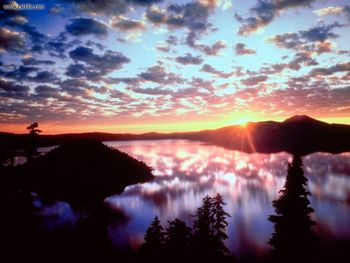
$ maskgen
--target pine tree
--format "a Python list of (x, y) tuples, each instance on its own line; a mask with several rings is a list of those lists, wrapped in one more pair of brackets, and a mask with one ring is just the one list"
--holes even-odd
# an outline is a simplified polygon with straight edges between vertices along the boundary
[(194, 234), (196, 238), (203, 240), (207, 240), (209, 244), (212, 240), (213, 236), (213, 231), (214, 217), (212, 207), (213, 209), (213, 198), (209, 196), (205, 196), (202, 201), (202, 205), (198, 208), (194, 217), (195, 218), (193, 226), (194, 230)]
[(191, 230), (192, 229), (187, 226), (185, 222), (179, 219), (176, 219), (172, 221), (168, 221), (169, 226), (166, 230), (166, 248), (169, 255), (176, 258), (181, 257), (188, 255), (190, 251), (190, 242), (192, 235)]
[(299, 156), (294, 156), (291, 164), (288, 164), (288, 172), (284, 188), (280, 191), (281, 195), (279, 199), (272, 202), (277, 215), (273, 215), (269, 217), (269, 220), (275, 224), (275, 231), (268, 243), (273, 247), (273, 253), (278, 259), (286, 262), (301, 261), (309, 258), (317, 242), (317, 238), (311, 227), (316, 224), (311, 218), (310, 215), (314, 210), (310, 206), (310, 202), (307, 196), (312, 195), (305, 188), (307, 184), (307, 178), (304, 176), (302, 160)]
[(231, 216), (223, 209), (223, 208), (225, 204), (221, 195), (219, 193), (214, 197), (213, 202), (213, 211), (214, 219), (215, 219), (213, 227), (214, 235), (214, 240), (213, 240), (216, 251), (221, 255), (227, 255), (230, 253), (224, 242), (228, 239), (228, 237), (226, 233), (226, 227), (228, 226), (227, 217)]
[(141, 253), (149, 257), (161, 257), (163, 250), (164, 246), (165, 236), (164, 230), (158, 218), (158, 216), (156, 216), (151, 223), (147, 230), (144, 238), (145, 242), (142, 244), (141, 249)]

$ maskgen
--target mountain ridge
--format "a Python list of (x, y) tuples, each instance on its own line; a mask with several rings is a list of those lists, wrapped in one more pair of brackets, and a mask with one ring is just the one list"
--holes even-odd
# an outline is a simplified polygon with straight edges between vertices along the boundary
[[(94, 139), (100, 141), (150, 140), (165, 139), (183, 139), (201, 141), (225, 147), (226, 148), (248, 152), (279, 152), (284, 151), (299, 154), (306, 154), (317, 151), (334, 152), (341, 152), (350, 151), (350, 125), (342, 124), (327, 123), (310, 117), (306, 115), (295, 115), (281, 122), (273, 121), (250, 122), (245, 125), (234, 125), (222, 127), (214, 130), (205, 130), (189, 132), (182, 132), (164, 133), (150, 132), (141, 134), (92, 132), (86, 133), (73, 133), (53, 135), (40, 135), (38, 138), (40, 146), (44, 146), (57, 145), (67, 141), (82, 139)], [(17, 149), (24, 148), (28, 141), (29, 136), (25, 134), (0, 133), (0, 144), (9, 149)]]

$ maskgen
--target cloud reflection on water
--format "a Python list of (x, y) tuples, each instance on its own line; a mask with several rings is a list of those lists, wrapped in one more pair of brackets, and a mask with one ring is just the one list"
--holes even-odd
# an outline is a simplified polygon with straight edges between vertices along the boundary
[[(191, 224), (192, 220), (191, 215), (200, 204), (202, 199), (206, 195), (212, 195), (219, 192), (227, 203), (226, 209), (232, 217), (229, 220), (228, 234), (229, 236), (228, 245), (231, 250), (238, 255), (253, 251), (257, 254), (267, 253), (269, 248), (267, 243), (272, 231), (272, 225), (267, 219), (269, 215), (273, 213), (271, 202), (278, 197), (278, 192), (283, 186), (287, 169), (287, 161), (291, 161), (291, 157), (288, 153), (268, 154), (248, 154), (198, 142), (181, 140), (163, 140), (155, 141), (107, 142), (107, 144), (127, 153), (153, 167), (156, 177), (152, 182), (130, 186), (126, 188), (123, 194), (110, 197), (106, 199), (108, 203), (124, 210), (133, 219), (125, 226), (110, 226), (110, 237), (118, 244), (130, 243), (133, 247), (137, 247), (142, 240), (147, 227), (154, 216), (158, 215), (162, 222), (178, 217)], [(312, 205), (316, 210), (315, 217), (320, 226), (319, 230), (332, 236), (343, 235), (350, 239), (350, 210), (349, 206), (350, 186), (350, 153), (334, 155), (323, 153), (316, 153), (305, 157), (304, 162), (305, 174), (309, 180), (309, 187), (313, 195), (311, 199)]]

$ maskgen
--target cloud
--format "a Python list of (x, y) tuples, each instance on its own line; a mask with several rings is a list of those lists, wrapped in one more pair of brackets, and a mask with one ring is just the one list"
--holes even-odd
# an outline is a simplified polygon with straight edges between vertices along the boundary
[(171, 90), (158, 87), (154, 88), (132, 88), (132, 91), (137, 93), (149, 95), (166, 95), (174, 93)]
[(53, 5), (49, 10), (49, 13), (56, 14), (61, 14), (63, 11), (63, 9), (61, 5), (57, 4)]
[(302, 66), (315, 66), (319, 64), (316, 60), (311, 57), (311, 53), (309, 52), (299, 52), (295, 54), (294, 58), (287, 63), (283, 63), (271, 64), (260, 69), (260, 73), (267, 74), (276, 74), (282, 72), (283, 70), (288, 69), (296, 71), (300, 70)]
[(330, 6), (328, 7), (327, 7), (313, 11), (316, 15), (320, 16), (324, 16), (327, 15), (340, 13), (342, 12), (344, 7), (338, 7)]
[(201, 69), (202, 72), (204, 72), (212, 74), (218, 76), (222, 78), (227, 78), (233, 75), (231, 74), (233, 73), (227, 73), (220, 71), (216, 69), (210, 65), (208, 64), (204, 64), (202, 68)]
[(350, 21), (350, 5), (347, 5), (346, 7), (345, 5), (343, 10), (349, 21)]
[(140, 82), (140, 78), (134, 77), (129, 77), (115, 78), (111, 77), (109, 78), (104, 80), (105, 82), (109, 84), (113, 84), (124, 83), (128, 85), (138, 85)]
[(146, 11), (145, 16), (153, 25), (158, 25), (165, 24), (169, 29), (184, 28), (188, 28), (188, 34), (186, 38), (186, 44), (192, 47), (196, 46), (195, 42), (200, 36), (202, 34), (212, 28), (212, 24), (208, 20), (211, 13), (213, 13), (216, 7), (216, 1), (201, 1), (197, 2), (192, 2), (184, 4), (172, 4), (168, 5), (166, 9), (161, 9), (155, 5), (150, 6)]
[(332, 38), (336, 38), (339, 36), (338, 35), (330, 31), (334, 29), (334, 28), (341, 27), (343, 26), (336, 22), (332, 24), (328, 25), (321, 24), (317, 26), (304, 31), (299, 31), (299, 35), (303, 38), (309, 41), (315, 42), (318, 41), (324, 41), (327, 39)]
[(296, 33), (286, 33), (273, 36), (268, 39), (267, 42), (275, 44), (277, 47), (282, 48), (294, 50), (300, 52), (315, 52), (319, 54), (332, 51), (332, 43), (326, 40), (330, 39), (338, 38), (338, 35), (331, 31), (335, 28), (342, 27), (339, 23), (334, 23), (329, 25), (320, 24), (307, 30), (302, 30)]
[(114, 28), (118, 28), (120, 31), (125, 32), (135, 31), (139, 30), (143, 30), (147, 27), (145, 27), (145, 23), (141, 21), (133, 20), (126, 18), (122, 16), (116, 16), (112, 18), (111, 22), (111, 26)]
[(235, 16), (238, 21), (243, 23), (238, 32), (239, 35), (246, 36), (269, 24), (278, 16), (279, 16), (282, 11), (287, 9), (299, 7), (309, 7), (314, 0), (258, 0), (257, 4), (249, 10), (254, 15), (245, 19), (238, 15)]
[(189, 53), (185, 54), (187, 55), (181, 56), (177, 56), (175, 60), (179, 63), (183, 64), (184, 65), (191, 65), (189, 64), (196, 65), (200, 64), (204, 61), (203, 60), (200, 56), (193, 56)]
[(331, 43), (333, 42), (326, 41), (324, 42), (320, 42), (316, 44), (315, 51), (318, 54), (327, 53), (332, 51), (334, 48), (333, 44)]
[(30, 78), (29, 75), (39, 70), (39, 68), (37, 67), (29, 66), (25, 66), (21, 65), (16, 67), (13, 64), (10, 71), (4, 71), (0, 72), (2, 76), (16, 80), (17, 82), (21, 82)]
[(245, 79), (240, 80), (241, 84), (245, 85), (250, 86), (256, 85), (267, 80), (268, 78), (268, 76), (264, 75), (258, 75), (260, 76), (255, 76), (249, 77)]
[(178, 41), (177, 37), (173, 35), (169, 35), (166, 41), (169, 45), (177, 45)]
[(309, 75), (312, 76), (324, 76), (331, 75), (338, 72), (350, 72), (350, 62), (346, 62), (348, 63), (338, 63), (335, 65), (330, 67), (316, 68), (310, 71)]
[(6, 28), (1, 27), (0, 30), (0, 53), (3, 52), (20, 52), (24, 50), (25, 46), (25, 38), (23, 34), (15, 31), (12, 31)]
[(137, 75), (144, 81), (148, 81), (157, 83), (165, 85), (172, 84), (179, 84), (183, 83), (184, 80), (178, 76), (176, 74), (167, 72), (165, 68), (163, 66), (159, 65), (148, 67), (146, 71), (139, 74)]
[(121, 53), (108, 50), (102, 55), (100, 55), (93, 53), (93, 49), (87, 47), (79, 46), (73, 50), (69, 52), (70, 58), (77, 62), (84, 62), (87, 66), (80, 64), (71, 64), (67, 71), (70, 76), (75, 76), (84, 75), (89, 76), (89, 78), (105, 75), (113, 71), (121, 68), (123, 64), (130, 62), (130, 59), (125, 56)]
[(219, 40), (212, 45), (196, 44), (193, 43), (192, 47), (198, 50), (199, 50), (209, 56), (214, 56), (218, 55), (218, 54), (221, 50), (226, 48), (227, 46), (225, 42), (221, 40)]
[[(17, 49), (15, 48), (25, 42), (25, 47), (26, 51), (30, 51), (40, 53), (44, 50), (43, 46), (47, 40), (47, 36), (39, 32), (38, 32), (37, 28), (29, 23), (27, 14), (20, 10), (3, 10), (1, 7), (0, 11), (0, 15), (1, 25), (11, 27), (11, 30), (7, 28), (0, 28), (1, 32), (0, 31), (0, 36), (4, 35), (8, 37), (17, 37), (13, 34), (8, 34), (11, 32), (21, 34), (16, 38), (20, 41), (18, 43), (13, 45), (15, 47), (8, 49), (13, 52), (23, 50), (23, 48)], [(27, 35), (31, 42), (31, 46), (30, 43), (26, 43)], [(8, 38), (3, 41), (0, 38), (0, 42), (5, 42), (9, 40)], [(4, 29), (8, 31), (10, 32), (4, 32)], [(11, 31), (15, 29), (17, 31)], [(19, 36), (22, 39), (18, 39)]]
[(146, 10), (145, 16), (148, 20), (154, 24), (164, 24), (172, 28), (185, 27), (192, 31), (192, 30), (203, 31), (207, 29), (211, 26), (208, 22), (208, 18), (213, 7), (199, 2), (192, 2), (184, 4), (170, 4), (164, 11), (157, 6), (153, 5)]
[(295, 70), (299, 70), (300, 69), (302, 64), (305, 66), (314, 66), (318, 65), (318, 62), (316, 60), (312, 59), (311, 54), (307, 52), (300, 52), (295, 55), (294, 59), (287, 64), (287, 68)]
[(237, 43), (235, 46), (235, 53), (238, 55), (249, 55), (256, 54), (256, 51), (252, 49), (246, 48), (246, 45), (242, 43)]
[(35, 96), (41, 98), (60, 98), (59, 91), (57, 88), (54, 88), (50, 86), (46, 85), (40, 85), (36, 86), (34, 90), (35, 90)]
[(28, 19), (24, 16), (20, 15), (15, 15), (17, 16), (13, 16), (11, 19), (11, 23), (12, 22), (19, 25), (23, 25), (27, 23), (28, 23)]
[[(46, 43), (45, 47), (49, 54), (51, 56), (63, 59), (67, 58), (66, 57), (65, 52), (69, 49), (77, 45), (81, 45), (82, 42), (78, 39), (76, 38), (70, 41), (68, 41), (68, 34), (65, 32), (63, 32), (54, 38), (52, 38)], [(88, 43), (92, 42), (88, 40), (87, 43)]]
[(279, 34), (269, 38), (267, 41), (267, 42), (275, 44), (277, 47), (282, 48), (291, 49), (295, 49), (301, 45), (302, 45), (302, 41), (299, 39), (299, 35), (296, 33), (286, 33), (282, 34)]
[(30, 56), (29, 57), (25, 57), (21, 60), (24, 65), (41, 65), (39, 64), (48, 65), (54, 65), (55, 63), (54, 61), (50, 60), (39, 60), (34, 58)]
[(57, 83), (60, 92), (65, 92), (65, 93), (77, 95), (85, 97), (89, 97), (89, 90), (92, 91), (98, 91), (97, 87), (90, 85), (90, 83), (84, 79), (80, 78), (68, 78), (64, 80)]
[(315, 14), (319, 16), (324, 16), (334, 14), (341, 14), (345, 15), (345, 16), (350, 22), (350, 5), (346, 5), (344, 6), (339, 6), (337, 7), (331, 6), (320, 9), (314, 11)]
[(98, 0), (100, 1), (92, 0), (61, 0), (61, 2), (66, 3), (72, 4), (77, 11), (87, 13), (91, 15), (115, 15), (124, 14), (128, 12), (132, 11), (134, 6), (148, 6), (154, 3), (162, 2), (164, 0)]
[(51, 72), (47, 71), (39, 71), (41, 72), (37, 72), (37, 74), (35, 76), (31, 77), (28, 78), (28, 81), (44, 83), (52, 83), (58, 80), (57, 75)]
[(95, 47), (101, 51), (103, 51), (105, 48), (105, 46), (100, 43), (97, 43), (90, 40), (87, 40), (85, 43), (85, 45), (91, 47)]
[(100, 21), (94, 19), (88, 18), (73, 18), (75, 19), (71, 19), (71, 23), (70, 24), (66, 26), (66, 31), (70, 34), (77, 37), (81, 36), (94, 35), (95, 37), (102, 38), (106, 37), (108, 34), (108, 25)]
[(11, 81), (6, 81), (0, 78), (0, 95), (4, 97), (15, 98), (21, 99), (26, 98), (28, 97), (29, 87), (17, 84), (15, 82)]
[(169, 52), (171, 50), (169, 46), (166, 46), (161, 44), (156, 46), (156, 50), (163, 52)]

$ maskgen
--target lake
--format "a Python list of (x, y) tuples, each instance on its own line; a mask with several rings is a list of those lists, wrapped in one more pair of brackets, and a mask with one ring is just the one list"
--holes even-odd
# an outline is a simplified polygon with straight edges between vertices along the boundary
[[(143, 241), (144, 234), (152, 219), (157, 215), (165, 227), (168, 221), (177, 218), (185, 220), (188, 225), (192, 225), (192, 215), (200, 205), (203, 197), (207, 195), (221, 194), (226, 202), (226, 211), (231, 215), (227, 231), (229, 238), (226, 245), (237, 257), (243, 258), (250, 254), (258, 257), (268, 255), (270, 247), (267, 243), (273, 231), (273, 225), (267, 218), (275, 212), (271, 202), (279, 196), (278, 192), (284, 185), (287, 172), (287, 163), (293, 159), (289, 153), (261, 154), (257, 153), (251, 154), (230, 150), (196, 141), (176, 140), (159, 140), (155, 141), (142, 141), (104, 142), (109, 146), (114, 147), (151, 166), (154, 170), (155, 179), (151, 182), (127, 187), (122, 194), (109, 197), (105, 200), (108, 204), (125, 212), (129, 218), (128, 223), (109, 225), (109, 237), (117, 247), (129, 245), (136, 249)], [(320, 236), (321, 240), (350, 240), (350, 153), (335, 154), (321, 153), (314, 153), (303, 158), (305, 175), (309, 180), (308, 185), (309, 191), (313, 194), (310, 198), (311, 205), (315, 210), (312, 218), (318, 223), (314, 230)]]

